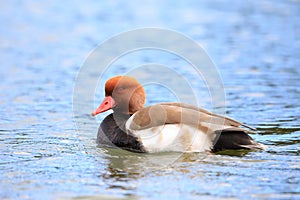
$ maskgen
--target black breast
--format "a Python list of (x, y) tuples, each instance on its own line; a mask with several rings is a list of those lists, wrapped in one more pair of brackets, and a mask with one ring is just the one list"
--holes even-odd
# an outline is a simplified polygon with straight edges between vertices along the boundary
[(135, 152), (145, 152), (143, 145), (139, 142), (137, 137), (129, 133), (126, 133), (125, 128), (125, 124), (128, 119), (131, 116), (127, 115), (117, 115), (112, 113), (105, 118), (100, 125), (97, 136), (97, 145), (117, 148), (116, 147)]

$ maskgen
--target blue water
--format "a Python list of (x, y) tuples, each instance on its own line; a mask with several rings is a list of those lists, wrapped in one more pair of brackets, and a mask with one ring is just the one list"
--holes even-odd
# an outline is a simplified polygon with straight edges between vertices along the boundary
[[(235, 1), (227, 2), (215, 0), (182, 2), (166, 1), (63, 1), (24, 1), (13, 0), (1, 2), (0, 11), (0, 52), (1, 57), (0, 70), (0, 103), (2, 112), (0, 118), (0, 199), (88, 199), (92, 198), (123, 199), (156, 199), (160, 198), (187, 199), (300, 199), (300, 161), (299, 157), (300, 125), (300, 56), (300, 2), (291, 0), (275, 1), (268, 0), (258, 1)], [(193, 39), (203, 46), (217, 67), (223, 82), (226, 95), (226, 114), (257, 128), (258, 134), (252, 135), (256, 140), (268, 146), (267, 150), (250, 152), (241, 151), (212, 154), (180, 154), (176, 153), (148, 154), (136, 154), (116, 149), (97, 148), (95, 142), (98, 124), (106, 115), (100, 115), (96, 120), (90, 116), (90, 102), (86, 102), (83, 95), (81, 103), (83, 114), (73, 113), (73, 95), (78, 73), (94, 48), (106, 40), (119, 33), (143, 27), (158, 27), (176, 31)], [(179, 68), (186, 63), (176, 56), (153, 50), (137, 52), (115, 62), (111, 71), (107, 72), (106, 76), (126, 73), (126, 66), (156, 63), (173, 66), (191, 82), (197, 84), (193, 73), (184, 68)], [(148, 104), (175, 99), (168, 89), (150, 85), (147, 89), (148, 97)], [(199, 91), (203, 98), (202, 106), (212, 109), (206, 89)], [(99, 98), (103, 97), (102, 88), (104, 79), (99, 81), (96, 93)], [(94, 87), (86, 78), (86, 88)], [(75, 121), (80, 121), (80, 127), (76, 126)], [(91, 73), (90, 78), (97, 76)], [(95, 105), (102, 100), (97, 99)]]

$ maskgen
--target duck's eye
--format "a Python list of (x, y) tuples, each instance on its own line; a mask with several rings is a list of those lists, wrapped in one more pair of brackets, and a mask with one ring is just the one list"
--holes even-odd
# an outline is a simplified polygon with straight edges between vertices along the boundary
[(119, 92), (121, 92), (125, 90), (127, 88), (123, 87), (118, 87), (117, 90)]

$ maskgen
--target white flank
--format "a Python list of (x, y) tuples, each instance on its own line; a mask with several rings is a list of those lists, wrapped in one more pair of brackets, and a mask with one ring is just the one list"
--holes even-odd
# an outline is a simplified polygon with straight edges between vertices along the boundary
[[(130, 132), (138, 137), (143, 144), (146, 150), (151, 153), (156, 152), (165, 152), (169, 151), (182, 152), (198, 152), (209, 151), (212, 147), (212, 143), (211, 139), (208, 134), (204, 133), (198, 129), (194, 128), (194, 127), (183, 124), (166, 124), (166, 125), (154, 127), (142, 130), (130, 130)], [(126, 129), (128, 126), (126, 123)]]

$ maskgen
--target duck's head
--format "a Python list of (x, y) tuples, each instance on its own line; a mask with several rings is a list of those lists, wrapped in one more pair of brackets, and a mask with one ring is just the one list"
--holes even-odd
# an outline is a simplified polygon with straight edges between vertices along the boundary
[(116, 113), (123, 114), (132, 114), (144, 107), (146, 97), (144, 89), (142, 85), (134, 78), (127, 76), (117, 76), (108, 80), (105, 85), (105, 97), (103, 101), (100, 105), (92, 114), (93, 116), (111, 109)]

